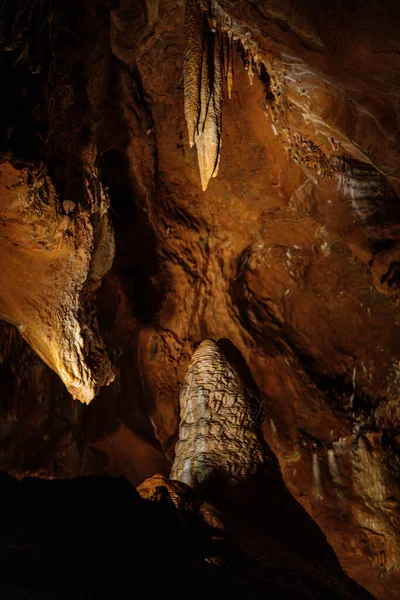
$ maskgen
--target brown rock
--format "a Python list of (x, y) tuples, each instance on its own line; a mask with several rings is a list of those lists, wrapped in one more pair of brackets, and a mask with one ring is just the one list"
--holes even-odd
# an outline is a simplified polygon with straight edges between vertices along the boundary
[(107, 472), (111, 475), (116, 476), (123, 475), (129, 480), (132, 485), (137, 486), (151, 473), (156, 473), (161, 471), (165, 473), (168, 471), (168, 464), (164, 455), (151, 444), (142, 439), (136, 434), (129, 429), (126, 425), (122, 424), (117, 431), (108, 434), (96, 441), (91, 442), (88, 446), (99, 450), (107, 456)]
[(100, 202), (95, 226), (90, 222), (89, 215), (81, 210), (74, 219), (60, 210), (58, 197), (52, 181), (42, 169), (40, 176), (33, 166), (17, 167), (7, 161), (0, 164), (0, 220), (3, 233), (0, 238), (1, 248), (1, 284), (0, 315), (16, 326), (24, 339), (29, 343), (47, 365), (57, 372), (73, 397), (88, 404), (101, 386), (113, 380), (114, 374), (93, 320), (82, 307), (99, 285), (103, 274), (111, 267), (114, 251), (113, 233), (108, 221), (106, 200)]
[[(230, 338), (243, 355), (259, 387), (265, 410), (264, 435), (279, 459), (287, 487), (317, 521), (337, 553), (345, 570), (380, 598), (396, 599), (400, 593), (398, 383), (400, 348), (398, 308), (399, 289), (399, 12), (398, 1), (315, 3), (265, 0), (257, 2), (222, 0), (202, 4), (210, 34), (230, 39), (233, 62), (223, 63), (222, 120), (219, 172), (202, 192), (196, 150), (190, 148), (184, 109), (185, 2), (141, 3), (125, 0), (117, 7), (88, 0), (51, 7), (48, 19), (40, 1), (18, 12), (11, 2), (1, 14), (2, 106), (0, 226), (1, 305), (1, 313), (15, 325), (25, 325), (24, 336), (82, 400), (99, 393), (89, 407), (74, 407), (53, 376), (13, 334), (11, 352), (9, 329), (1, 330), (2, 465), (19, 474), (26, 472), (50, 476), (123, 469), (137, 481), (139, 477), (130, 457), (140, 453), (145, 478), (156, 468), (161, 452), (172, 460), (178, 433), (178, 397), (192, 353), (203, 339)], [(108, 187), (116, 244), (115, 261), (108, 275), (111, 240), (100, 183)], [(95, 325), (98, 316), (102, 336), (116, 366), (115, 384), (98, 389), (113, 376)], [(114, 437), (128, 441), (126, 455), (115, 441), (108, 445), (116, 460), (103, 449)], [(44, 179), (38, 166), (45, 163)]]

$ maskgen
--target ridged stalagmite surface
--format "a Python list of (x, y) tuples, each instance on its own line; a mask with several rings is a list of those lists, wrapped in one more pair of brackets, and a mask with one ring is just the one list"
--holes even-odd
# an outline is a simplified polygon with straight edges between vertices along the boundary
[(176, 453), (170, 477), (192, 486), (204, 483), (210, 478), (220, 477), (233, 483), (238, 483), (257, 471), (266, 461), (266, 447), (261, 432), (263, 417), (261, 402), (254, 396), (244, 382), (234, 366), (214, 341), (205, 339), (200, 345), (191, 359), (180, 396), (180, 417), (179, 440), (176, 446)]
[(185, 117), (187, 122), (190, 147), (196, 143), (202, 188), (205, 191), (211, 177), (215, 177), (218, 171), (221, 142), (222, 88), (221, 53), (219, 36), (212, 32), (203, 13), (196, 0), (188, 0), (186, 7), (186, 44), (184, 74), (184, 83)]

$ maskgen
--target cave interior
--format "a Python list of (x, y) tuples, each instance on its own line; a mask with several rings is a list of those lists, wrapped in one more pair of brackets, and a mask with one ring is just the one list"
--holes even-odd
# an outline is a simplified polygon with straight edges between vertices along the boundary
[(138, 599), (173, 592), (176, 597), (213, 597), (297, 599), (371, 598), (397, 600), (400, 594), (400, 4), (393, 0), (119, 0), (2, 0), (0, 11), (0, 409), (1, 592), (4, 598), (54, 598), (54, 582), (59, 582), (57, 597), (105, 598), (123, 596), (128, 581)]

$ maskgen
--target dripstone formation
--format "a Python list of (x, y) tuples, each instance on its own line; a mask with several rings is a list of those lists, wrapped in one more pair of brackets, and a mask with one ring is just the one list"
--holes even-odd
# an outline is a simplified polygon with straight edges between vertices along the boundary
[[(257, 578), (261, 543), (270, 544), (274, 527), (276, 544), (285, 537), (291, 550), (297, 540), (302, 561), (310, 523), (299, 534), (301, 517), (295, 510), (289, 523), (283, 484), (319, 526), (347, 574), (381, 600), (400, 599), (400, 210), (400, 3), (396, 0), (310, 2), (289, 0), (86, 0), (59, 2), (53, 0), (2, 0), (0, 8), (0, 126), (0, 468), (16, 477), (71, 478), (81, 475), (124, 475), (135, 488), (156, 473), (166, 478), (175, 459), (173, 475), (191, 483), (171, 482), (197, 499), (210, 478), (227, 480), (232, 486), (207, 486), (204, 495), (210, 503), (231, 492), (241, 497), (232, 519), (243, 518), (238, 548), (260, 531), (252, 550)], [(202, 340), (229, 338), (244, 358), (260, 393), (226, 375), (225, 360), (233, 360), (224, 345), (200, 347), (183, 390), (180, 427), (179, 396), (193, 353)], [(218, 365), (200, 370), (200, 354), (216, 356)], [(256, 598), (273, 595), (270, 580)], [(195, 588), (174, 576), (184, 593)], [(265, 573), (276, 555), (275, 544), (268, 555)], [(277, 464), (264, 464), (269, 447)], [(283, 558), (285, 586), (288, 581), (287, 559)], [(309, 600), (312, 584), (306, 583), (304, 596)], [(264, 411), (262, 446), (260, 398)], [(329, 597), (319, 589), (316, 599)]]
[(180, 396), (180, 416), (179, 439), (171, 472), (171, 479), (175, 479), (192, 486), (205, 484), (208, 480), (223, 479), (235, 484), (244, 480), (261, 469), (267, 459), (266, 445), (262, 436), (263, 409), (260, 401), (245, 384), (235, 366), (213, 340), (205, 340), (200, 345), (191, 359)]

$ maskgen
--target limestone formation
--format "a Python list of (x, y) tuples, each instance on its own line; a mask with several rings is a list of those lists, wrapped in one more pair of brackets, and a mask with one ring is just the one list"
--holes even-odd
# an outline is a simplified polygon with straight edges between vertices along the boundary
[(234, 60), (233, 51), (233, 45), (232, 32), (228, 30), (228, 32), (224, 32), (220, 29), (220, 44), (222, 49), (223, 55), (223, 66), (224, 76), (226, 81), (228, 94), (230, 100), (232, 95), (233, 77)]
[[(205, 338), (230, 337), (247, 359), (266, 406), (265, 437), (278, 458), (287, 486), (318, 523), (334, 547), (344, 568), (381, 600), (400, 598), (400, 507), (398, 485), (400, 475), (399, 398), (400, 366), (400, 237), (398, 196), (400, 192), (400, 74), (399, 3), (393, 0), (325, 3), (266, 0), (198, 0), (193, 6), (198, 49), (191, 86), (184, 86), (184, 53), (196, 47), (185, 29), (185, 1), (103, 3), (99, 1), (63, 2), (6, 2), (0, 11), (0, 57), (2, 76), (0, 143), (0, 313), (14, 325), (0, 325), (1, 467), (16, 474), (71, 477), (83, 473), (122, 473), (134, 481), (170, 466), (179, 429), (178, 393), (196, 343)], [(204, 194), (201, 190), (197, 154), (185, 138), (184, 87), (191, 101), (193, 146), (200, 112), (200, 75), (206, 42), (211, 62), (217, 35), (222, 59), (223, 109), (221, 167)], [(98, 343), (101, 334), (116, 370), (115, 384), (102, 387), (89, 408), (74, 401), (54, 373), (60, 373), (70, 390), (88, 400), (113, 373)], [(100, 279), (113, 250), (107, 219), (112, 219), (117, 254), (111, 269)], [(100, 183), (111, 203), (100, 209)], [(56, 370), (52, 373), (26, 341)], [(43, 164), (46, 176), (32, 171)], [(101, 287), (93, 292), (93, 275)], [(237, 495), (247, 484), (233, 489)]]
[(196, 143), (202, 188), (204, 192), (207, 188), (210, 178), (216, 176), (218, 172), (221, 144), (222, 89), (221, 53), (219, 36), (213, 32), (196, 0), (188, 0), (186, 8), (186, 28), (187, 40), (184, 69), (185, 101), (185, 115), (187, 123), (190, 147)]
[(255, 397), (242, 379), (235, 366), (213, 340), (205, 340), (200, 345), (192, 357), (180, 395), (180, 419), (179, 438), (170, 477), (194, 487), (215, 478), (226, 480), (234, 484), (244, 480), (262, 468), (266, 458), (266, 446), (261, 433), (263, 414), (261, 402)]
[(201, 80), (201, 68), (203, 56), (203, 14), (196, 0), (189, 0), (186, 5), (186, 11), (185, 20), (187, 41), (185, 51), (184, 74), (184, 93), (185, 115), (188, 131), (189, 143), (191, 148), (195, 143), (195, 138), (199, 115), (200, 105), (199, 88), (199, 84)]
[(250, 83), (252, 85), (255, 71), (260, 69), (260, 59), (257, 52), (257, 45), (252, 41), (244, 28), (233, 22), (229, 15), (215, 1), (209, 5), (198, 0), (187, 0), (185, 13), (186, 35), (186, 42), (184, 66), (184, 105), (190, 148), (196, 143), (202, 188), (205, 192), (211, 177), (217, 177), (219, 166), (221, 147), (222, 113), (222, 81), (224, 76), (229, 99), (231, 98), (233, 82), (233, 40), (239, 40), (245, 55), (245, 67), (248, 73)]
[(17, 166), (5, 162), (0, 165), (0, 223), (4, 234), (0, 236), (0, 317), (12, 323), (45, 363), (58, 374), (73, 397), (89, 404), (102, 385), (110, 383), (114, 378), (114, 373), (97, 328), (97, 319), (90, 307), (103, 276), (111, 266), (114, 254), (114, 239), (107, 212), (108, 202), (104, 194), (99, 190), (94, 219), (87, 211), (80, 209), (76, 216), (71, 211), (72, 204), (68, 199), (61, 203), (49, 175), (29, 165)]

